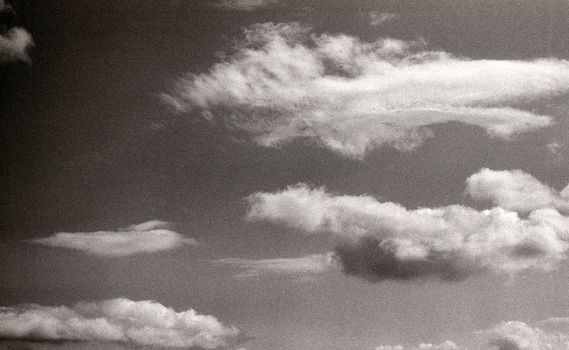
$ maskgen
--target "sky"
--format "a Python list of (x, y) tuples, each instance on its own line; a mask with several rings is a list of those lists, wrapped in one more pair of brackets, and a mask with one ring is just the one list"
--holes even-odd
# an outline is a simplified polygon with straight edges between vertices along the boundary
[(569, 350), (569, 146), (569, 2), (562, 0), (204, 0), (34, 1), (0, 0), (0, 197), (0, 350), (206, 349), (243, 350)]

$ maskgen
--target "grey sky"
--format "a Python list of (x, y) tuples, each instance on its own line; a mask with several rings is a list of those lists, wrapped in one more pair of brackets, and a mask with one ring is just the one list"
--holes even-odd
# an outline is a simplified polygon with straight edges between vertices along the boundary
[[(31, 331), (15, 338), (15, 325), (28, 327), (26, 319), (12, 315), (3, 325), (1, 316), (30, 303), (37, 312), (64, 305), (70, 313), (76, 303), (112, 301), (121, 298), (135, 302), (154, 301), (176, 315), (191, 310), (218, 320), (203, 326), (216, 341), (194, 343), (219, 348), (258, 350), (325, 350), (418, 348), (421, 343), (478, 350), (489, 342), (498, 349), (537, 349), (547, 342), (562, 350), (569, 333), (565, 323), (569, 308), (566, 224), (534, 213), (547, 209), (566, 215), (566, 187), (569, 182), (568, 61), (569, 3), (561, 0), (411, 0), (151, 1), (27, 2), (13, 0), (10, 16), (0, 17), (0, 145), (3, 167), (0, 190), (0, 307), (11, 308), (0, 312), (0, 336), (19, 340), (0, 341), (0, 349), (119, 349), (122, 343), (91, 343), (115, 339), (86, 326), (80, 332), (58, 313), (59, 334), (81, 334), (80, 343), (26, 341), (39, 335)], [(513, 242), (509, 225), (490, 241), (491, 228), (473, 236), (479, 244), (451, 251), (475, 257), (477, 262), (444, 255), (467, 231), (434, 230), (435, 224), (398, 230), (417, 218), (419, 208), (448, 208), (455, 205), (469, 209), (469, 217), (458, 215), (444, 222), (454, 228), (494, 207), (524, 222)], [(396, 263), (426, 259), (416, 247), (429, 251), (428, 278), (369, 278), (369, 268), (376, 272), (394, 261), (366, 259), (394, 253)], [(258, 218), (252, 218), (255, 196), (282, 193), (290, 186), (316, 191), (309, 196), (258, 204)], [(123, 312), (96, 309), (81, 314), (83, 325), (91, 325), (93, 314), (102, 314), (113, 326), (122, 325)], [(18, 59), (2, 60), (5, 44), (19, 30)], [(404, 209), (405, 220), (398, 221), (376, 209), (387, 202)], [(431, 268), (440, 262), (466, 273), (459, 278), (439, 278), (449, 271)], [(176, 337), (194, 340), (194, 324)], [(150, 316), (155, 333), (170, 329)], [(522, 339), (533, 341), (533, 348), (520, 346)], [(379, 247), (386, 237), (398, 244)]]

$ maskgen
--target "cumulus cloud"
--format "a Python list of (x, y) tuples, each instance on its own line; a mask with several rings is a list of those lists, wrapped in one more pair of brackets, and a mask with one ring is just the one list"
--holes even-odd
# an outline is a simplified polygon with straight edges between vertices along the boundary
[(556, 59), (540, 59), (531, 61), (470, 59), (439, 51), (429, 51), (424, 43), (383, 38), (371, 43), (348, 35), (314, 34), (308, 28), (296, 23), (282, 24), (264, 23), (244, 29), (244, 38), (227, 58), (213, 65), (208, 72), (188, 75), (179, 79), (172, 92), (163, 96), (165, 101), (179, 110), (202, 116), (216, 124), (239, 130), (261, 146), (277, 146), (299, 138), (310, 139), (331, 150), (348, 157), (361, 158), (371, 149), (386, 144), (402, 150), (411, 150), (432, 134), (427, 126), (455, 121), (484, 128), (491, 136), (507, 139), (516, 134), (548, 126), (553, 118), (516, 108), (517, 103), (550, 97), (569, 91), (569, 62)]
[(216, 263), (237, 268), (243, 270), (236, 275), (237, 278), (245, 278), (256, 277), (266, 275), (284, 275), (303, 278), (307, 276), (312, 276), (324, 273), (332, 268), (334, 264), (332, 254), (316, 254), (295, 258), (257, 259), (259, 260), (250, 259), (234, 258), (218, 259)]
[(16, 15), (12, 7), (3, 0), (0, 0), (0, 63), (6, 63), (16, 61), (30, 61), (27, 51), (33, 44), (33, 42), (31, 34), (23, 28), (13, 26)]
[[(494, 346), (496, 350), (564, 350), (569, 349), (569, 332), (552, 331), (547, 328), (548, 323), (558, 321), (561, 319), (557, 319), (553, 321), (549, 320), (538, 322), (547, 327), (542, 327), (532, 326), (520, 321), (511, 321), (502, 323), (489, 330), (479, 332), (491, 339), (487, 345)], [(566, 318), (561, 320), (567, 320)]]
[(74, 233), (61, 232), (48, 237), (30, 240), (30, 242), (54, 247), (58, 247), (79, 250), (95, 256), (110, 257), (116, 257), (125, 256), (142, 253), (150, 253), (159, 251), (170, 250), (186, 245), (195, 245), (198, 243), (193, 239), (187, 238), (169, 229), (169, 224), (166, 222), (154, 220), (113, 231), (82, 232)]
[(555, 208), (563, 212), (569, 212), (569, 186), (560, 192), (541, 182), (531, 175), (520, 170), (504, 170), (498, 171), (485, 168), (472, 175), (466, 180), (467, 186), (466, 193), (470, 195), (473, 199), (481, 201), (487, 201), (503, 208), (525, 213), (541, 208)]
[(80, 302), (71, 307), (61, 306), (55, 307), (32, 304), (13, 307), (0, 307), (0, 338), (4, 339), (42, 341), (114, 342), (139, 346), (216, 349), (234, 345), (244, 338), (242, 332), (234, 326), (227, 326), (221, 323), (213, 316), (198, 314), (194, 309), (178, 312), (154, 301), (136, 301), (121, 298), (95, 302)]
[(214, 3), (214, 6), (225, 9), (239, 10), (246, 11), (251, 11), (256, 9), (268, 7), (276, 4), (280, 2), (280, 0), (221, 0)]
[(499, 207), (480, 211), (463, 205), (449, 205), (444, 207), (408, 209), (394, 202), (381, 202), (370, 196), (331, 195), (322, 188), (314, 188), (301, 184), (273, 193), (255, 193), (247, 198), (250, 206), (246, 218), (251, 221), (268, 221), (284, 225), (309, 233), (331, 233), (338, 242), (334, 257), (340, 262), (345, 273), (363, 278), (369, 281), (431, 279), (457, 281), (482, 272), (491, 272), (510, 275), (527, 270), (549, 270), (565, 257), (569, 246), (569, 219), (552, 208), (535, 209), (526, 217), (520, 217), (517, 212)]

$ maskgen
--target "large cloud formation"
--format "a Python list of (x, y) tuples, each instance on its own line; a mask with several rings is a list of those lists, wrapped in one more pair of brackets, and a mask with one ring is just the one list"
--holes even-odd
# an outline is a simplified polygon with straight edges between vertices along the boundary
[(198, 243), (193, 239), (187, 238), (169, 229), (170, 225), (166, 222), (155, 220), (120, 229), (116, 231), (108, 231), (86, 232), (71, 233), (61, 232), (48, 237), (30, 240), (30, 242), (54, 247), (59, 247), (78, 250), (85, 252), (92, 255), (106, 257), (118, 257), (142, 253), (150, 253), (178, 248), (184, 245), (195, 245)]
[(15, 20), (16, 15), (12, 7), (3, 0), (0, 0), (0, 63), (6, 63), (16, 61), (24, 61), (29, 62), (28, 50), (33, 44), (33, 42), (31, 34), (23, 28), (14, 26), (12, 24)]
[(423, 42), (402, 41), (386, 38), (369, 43), (348, 35), (312, 34), (308, 28), (296, 23), (284, 24), (265, 23), (254, 25), (244, 30), (244, 38), (227, 58), (213, 65), (208, 72), (188, 75), (178, 80), (173, 92), (164, 95), (164, 100), (180, 111), (190, 111), (220, 125), (238, 129), (260, 145), (275, 146), (300, 138), (309, 138), (329, 149), (348, 157), (361, 158), (372, 148), (386, 144), (402, 150), (411, 150), (432, 134), (425, 126), (456, 121), (481, 127), (494, 137), (508, 138), (515, 134), (547, 126), (552, 123), (552, 118), (515, 108), (519, 103), (550, 97), (569, 91), (569, 62), (556, 59), (541, 59), (529, 61), (505, 60), (477, 60), (454, 56), (446, 52), (427, 50)]
[[(301, 184), (273, 193), (256, 193), (247, 198), (250, 206), (246, 219), (252, 221), (265, 220), (285, 225), (309, 233), (327, 232), (333, 234), (339, 242), (334, 252), (345, 273), (363, 278), (369, 281), (429, 279), (456, 281), (484, 272), (506, 273), (510, 275), (527, 270), (549, 270), (565, 257), (569, 246), (569, 219), (550, 206), (531, 211), (527, 216), (520, 216), (517, 212), (500, 207), (480, 210), (461, 205), (449, 205), (444, 207), (408, 209), (394, 202), (381, 202), (370, 196), (331, 195), (322, 188), (314, 188)], [(488, 170), (483, 170), (478, 175), (483, 174)]]
[(134, 301), (120, 298), (95, 302), (80, 302), (71, 307), (62, 306), (54, 307), (32, 304), (14, 307), (0, 307), (0, 338), (4, 339), (40, 341), (76, 341), (85, 342), (89, 341), (107, 343), (113, 342), (138, 346), (211, 349), (225, 348), (238, 342), (243, 339), (243, 334), (236, 327), (223, 325), (213, 316), (198, 314), (194, 309), (178, 312), (157, 302), (147, 301)]

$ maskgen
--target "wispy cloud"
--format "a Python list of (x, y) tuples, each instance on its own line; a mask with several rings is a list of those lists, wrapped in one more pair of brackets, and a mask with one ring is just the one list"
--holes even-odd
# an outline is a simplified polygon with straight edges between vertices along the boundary
[(313, 34), (308, 28), (296, 23), (284, 24), (265, 23), (252, 26), (244, 30), (244, 38), (229, 57), (213, 65), (207, 73), (191, 74), (179, 79), (173, 91), (164, 95), (164, 100), (179, 110), (203, 116), (217, 124), (241, 130), (260, 146), (277, 146), (295, 139), (310, 139), (327, 148), (348, 157), (361, 158), (371, 149), (387, 144), (402, 150), (411, 150), (432, 134), (426, 126), (456, 121), (483, 128), (492, 136), (507, 139), (516, 134), (552, 125), (552, 118), (516, 108), (519, 102), (536, 100), (569, 91), (569, 62), (550, 58), (529, 61), (470, 59), (439, 51), (429, 51), (423, 42), (403, 41), (387, 38), (368, 43), (349, 35)]
[[(480, 211), (463, 205), (450, 205), (445, 207), (409, 209), (397, 203), (381, 202), (370, 196), (331, 195), (322, 188), (314, 188), (301, 184), (273, 193), (256, 193), (248, 197), (250, 207), (246, 218), (251, 221), (268, 221), (302, 230), (307, 233), (330, 233), (339, 241), (334, 253), (345, 273), (376, 282), (387, 280), (437, 279), (447, 281), (456, 281), (484, 272), (504, 273), (510, 275), (527, 270), (549, 270), (565, 257), (569, 246), (569, 218), (561, 214), (553, 207), (541, 207), (530, 212), (527, 217), (520, 217), (517, 212), (500, 207)], [(488, 193), (498, 192), (503, 189), (499, 186)], [(527, 173), (521, 178), (529, 179)], [(509, 182), (503, 185), (508, 188)]]
[(63, 306), (53, 307), (33, 304), (11, 307), (0, 307), (0, 338), (28, 341), (76, 341), (85, 342), (90, 341), (106, 343), (120, 343), (137, 346), (216, 349), (234, 345), (244, 338), (242, 332), (234, 326), (227, 326), (221, 323), (213, 316), (198, 314), (194, 309), (178, 312), (154, 301), (136, 301), (120, 298), (95, 302), (80, 302), (71, 307)]
[(215, 7), (226, 9), (246, 11), (251, 11), (257, 9), (269, 7), (273, 5), (277, 4), (282, 0), (220, 0), (213, 3)]
[(456, 344), (448, 340), (440, 344), (422, 343), (418, 345), (414, 346), (392, 345), (383, 345), (376, 348), (376, 350), (462, 350), (467, 350), (457, 346)]
[(379, 26), (388, 22), (394, 21), (395, 20), (399, 18), (399, 15), (395, 13), (383, 12), (376, 11), (372, 11), (368, 13), (368, 17), (369, 23), (372, 26)]
[(60, 232), (48, 237), (30, 240), (30, 242), (54, 247), (58, 247), (79, 250), (95, 256), (110, 257), (119, 257), (142, 253), (149, 253), (174, 249), (187, 245), (198, 245), (194, 239), (185, 237), (169, 229), (169, 223), (155, 220), (131, 226), (114, 231), (79, 232), (75, 233)]
[(22, 61), (31, 62), (27, 52), (29, 48), (33, 45), (33, 40), (31, 35), (26, 29), (19, 27), (12, 27), (9, 22), (14, 19), (16, 15), (12, 7), (3, 0), (0, 0), (0, 63), (6, 63), (16, 61)]
[(215, 263), (236, 268), (242, 270), (235, 276), (238, 278), (246, 278), (257, 277), (267, 275), (283, 275), (301, 278), (313, 276), (329, 271), (334, 265), (332, 253), (326, 254), (316, 254), (295, 258), (253, 259), (229, 258), (216, 260)]

